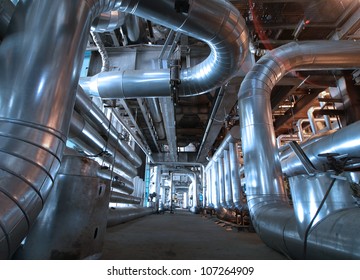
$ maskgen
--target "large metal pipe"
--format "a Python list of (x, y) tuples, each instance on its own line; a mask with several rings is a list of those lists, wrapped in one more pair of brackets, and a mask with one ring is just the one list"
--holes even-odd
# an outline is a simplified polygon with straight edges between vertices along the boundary
[(93, 22), (91, 27), (91, 31), (100, 33), (112, 31), (118, 28), (124, 24), (125, 22), (125, 13), (123, 13), (119, 11), (110, 11), (105, 13), (101, 13)]
[(99, 169), (97, 173), (98, 177), (101, 179), (106, 181), (110, 183), (112, 188), (117, 189), (128, 194), (132, 194), (134, 191), (134, 186), (133, 182), (124, 177), (119, 174), (109, 170)]
[(246, 203), (244, 203), (244, 198), (243, 193), (241, 190), (241, 182), (238, 170), (239, 170), (239, 163), (237, 155), (237, 144), (235, 143), (229, 143), (230, 166), (231, 175), (232, 197), (233, 202), (236, 209), (241, 210), (245, 207), (246, 209)]
[(59, 167), (69, 128), (71, 115), (75, 100), (75, 91), (77, 86), (90, 27), (93, 17), (104, 11), (111, 10), (119, 7), (118, 1), (87, 1), (83, 0), (43, 1), (30, 1), (18, 2), (6, 36), (0, 48), (0, 73), (0, 132), (1, 154), (0, 215), (0, 258), (10, 258), (25, 236), (42, 208), (44, 201), (48, 195)]
[(75, 105), (82, 113), (86, 115), (89, 119), (96, 127), (104, 137), (108, 138), (109, 142), (113, 145), (136, 167), (141, 166), (142, 162), (141, 158), (137, 155), (133, 149), (119, 136), (117, 131), (115, 127), (111, 123), (104, 113), (102, 112), (100, 108), (93, 103), (80, 86), (79, 85), (76, 96), (76, 101)]
[(218, 175), (218, 187), (219, 203), (221, 207), (226, 208), (225, 198), (225, 194), (224, 177), (224, 170), (223, 157), (219, 156), (217, 159)]
[(141, 198), (129, 195), (113, 191), (111, 191), (110, 194), (110, 202), (117, 203), (134, 204), (140, 204), (141, 202)]
[[(318, 41), (314, 42), (294, 42), (280, 47), (270, 52), (259, 60), (242, 82), (239, 93), (239, 111), (242, 143), (243, 147), (248, 204), (254, 227), (266, 244), (294, 258), (303, 258), (302, 252), (295, 243), (303, 243), (298, 234), (286, 228), (295, 223), (293, 210), (289, 206), (283, 183), (282, 174), (273, 125), (270, 99), (271, 91), (278, 81), (290, 70), (356, 68), (360, 67), (360, 46), (359, 42), (345, 41)], [(342, 226), (341, 232), (335, 232), (335, 228), (329, 231), (332, 226), (336, 227), (341, 223), (333, 214), (315, 226), (308, 238), (309, 251), (317, 251), (326, 252), (334, 258), (359, 258), (360, 244), (353, 244), (355, 233), (360, 228), (359, 219), (354, 219), (346, 226)], [(313, 257), (322, 257), (322, 255), (315, 255)], [(349, 210), (351, 215), (355, 210)]]
[(230, 165), (229, 156), (229, 152), (226, 148), (223, 152), (223, 156), (224, 172), (224, 191), (226, 207), (228, 208), (232, 208), (234, 207), (232, 198), (231, 179), (231, 175), (230, 177), (231, 172)]
[(162, 116), (158, 99), (154, 98), (148, 98), (146, 100), (155, 128), (157, 132), (158, 138), (161, 140), (165, 139), (165, 132), (163, 120)]
[(71, 123), (69, 135), (69, 139), (74, 143), (80, 146), (84, 143), (86, 144), (86, 148), (90, 147), (92, 156), (103, 156), (104, 152), (105, 155), (110, 154), (115, 165), (121, 170), (127, 174), (131, 177), (136, 177), (137, 172), (136, 168), (132, 165), (130, 161), (125, 158), (120, 152), (111, 145), (104, 140), (94, 128), (87, 123), (81, 115), (74, 111)]
[[(351, 168), (351, 166), (360, 162), (360, 134), (354, 133), (360, 130), (360, 120), (335, 132), (310, 143), (302, 148), (305, 153), (315, 168), (320, 172), (324, 172), (332, 168), (326, 155), (341, 156), (345, 156), (344, 161), (345, 159), (344, 166), (346, 168)], [(292, 153), (286, 157), (282, 157), (281, 162), (283, 173), (290, 177), (303, 174), (307, 174), (302, 164), (296, 155)]]
[(107, 228), (108, 227), (115, 226), (119, 224), (127, 222), (154, 213), (154, 209), (150, 208), (140, 207), (126, 207), (122, 208), (110, 208), (108, 214)]
[[(179, 96), (202, 94), (216, 88), (225, 83), (238, 73), (241, 65), (248, 52), (249, 41), (245, 22), (240, 13), (233, 5), (226, 1), (208, 0), (189, 0), (189, 9), (184, 13), (180, 13), (175, 10), (175, 0), (160, 0), (154, 1), (139, 0), (135, 1), (126, 1), (126, 7), (120, 7), (120, 11), (128, 12), (151, 21), (205, 42), (210, 46), (211, 53), (203, 62), (190, 68), (181, 69), (180, 75)], [(170, 97), (170, 89), (169, 85), (170, 77), (169, 69), (159, 69), (157, 70), (127, 70), (120, 72), (115, 71), (104, 73), (100, 73), (90, 79), (86, 79), (80, 82), (87, 93), (107, 98), (122, 98), (149, 97), (149, 88), (151, 88), (152, 97)]]

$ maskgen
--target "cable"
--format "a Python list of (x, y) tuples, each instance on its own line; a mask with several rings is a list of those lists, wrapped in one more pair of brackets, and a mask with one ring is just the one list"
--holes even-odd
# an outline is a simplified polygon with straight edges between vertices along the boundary
[(306, 229), (305, 233), (304, 244), (303, 253), (304, 259), (306, 259), (307, 249), (307, 241), (310, 230), (315, 220), (322, 208), (333, 186), (336, 180), (336, 178), (334, 178), (331, 182), (329, 187), (322, 200), (314, 216), (309, 224)]

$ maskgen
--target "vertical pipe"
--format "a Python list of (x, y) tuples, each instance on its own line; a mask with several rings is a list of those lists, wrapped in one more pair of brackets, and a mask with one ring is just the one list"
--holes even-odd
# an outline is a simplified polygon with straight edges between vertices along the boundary
[(224, 171), (223, 157), (220, 155), (217, 160), (218, 166), (218, 187), (219, 199), (219, 203), (221, 207), (226, 207), (225, 200), (225, 196)]
[(228, 208), (233, 208), (234, 206), (233, 202), (233, 198), (231, 186), (231, 174), (229, 156), (229, 150), (225, 149), (223, 152), (224, 175), (224, 187), (225, 203)]
[(238, 169), (239, 171), (239, 164), (237, 156), (237, 144), (235, 143), (229, 143), (230, 168), (231, 172), (231, 183), (233, 199), (233, 202), (236, 209), (241, 210), (244, 206), (244, 200), (243, 195), (241, 189), (241, 181), (240, 179)]
[(45, 0), (19, 2), (8, 30), (8, 34), (1, 45), (0, 52), (0, 104), (0, 152), (2, 160), (0, 164), (1, 173), (0, 194), (0, 258), (9, 258), (14, 252), (40, 212), (53, 184), (55, 175), (59, 169), (69, 127), (71, 115), (75, 101), (75, 95), (92, 18), (91, 6), (84, 0), (73, 0), (53, 1)]
[(217, 161), (213, 161), (212, 168), (212, 180), (213, 178), (212, 185), (212, 200), (214, 208), (217, 209), (219, 206), (219, 178), (218, 167), (218, 163)]

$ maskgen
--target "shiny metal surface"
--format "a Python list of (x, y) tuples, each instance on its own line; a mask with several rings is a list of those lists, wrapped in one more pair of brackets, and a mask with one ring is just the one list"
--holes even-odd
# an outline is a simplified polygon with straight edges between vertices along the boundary
[(0, 248), (7, 248), (0, 252), (0, 259), (10, 258), (26, 234), (40, 211), (53, 183), (55, 175), (58, 170), (69, 127), (71, 114), (75, 100), (75, 89), (77, 85), (91, 21), (91, 7), (79, 0), (71, 1), (42, 1), (40, 6), (39, 1), (27, 1), (15, 10), (13, 22), (9, 27), (8, 34), (0, 47), (0, 70), (2, 74), (0, 78), (0, 99), (1, 163), (0, 226), (4, 235), (0, 237), (1, 243)]
[[(86, 150), (89, 146), (91, 150), (89, 151), (91, 156), (106, 156), (107, 153), (113, 158), (107, 161), (114, 162), (115, 166), (120, 169), (130, 176), (132, 177), (136, 176), (137, 172), (136, 168), (132, 164), (129, 160), (128, 160), (118, 151), (111, 145), (104, 140), (94, 128), (87, 123), (81, 115), (74, 111), (73, 116), (71, 120), (71, 125), (69, 135), (69, 139), (74, 143), (85, 149)], [(82, 145), (84, 142), (86, 146)]]
[(230, 169), (231, 182), (232, 194), (232, 198), (234, 205), (235, 209), (241, 210), (245, 207), (247, 207), (245, 202), (244, 201), (243, 193), (241, 189), (241, 181), (238, 170), (239, 170), (239, 164), (237, 156), (237, 144), (235, 143), (229, 143)]
[(154, 98), (147, 98), (146, 100), (152, 119), (154, 123), (155, 128), (157, 132), (158, 138), (161, 140), (165, 139), (166, 136), (165, 133), (164, 125), (162, 116), (158, 99)]
[(219, 207), (220, 207), (219, 198), (219, 178), (218, 167), (218, 163), (217, 161), (213, 161), (212, 168), (212, 174), (213, 178), (212, 185), (212, 203), (215, 209)]
[[(128, 12), (187, 35), (206, 42), (211, 50), (211, 54), (202, 62), (194, 67), (182, 69), (180, 75), (181, 83), (179, 87), (180, 95), (184, 96), (204, 93), (216, 88), (225, 83), (239, 71), (241, 64), (248, 52), (249, 41), (244, 20), (237, 9), (227, 1), (205, 0), (189, 1), (190, 7), (188, 13), (177, 13), (174, 8), (174, 0), (161, 0), (155, 1), (137, 0), (120, 4), (120, 11)], [(128, 71), (108, 73), (100, 73), (92, 78), (89, 85), (81, 84), (88, 94), (99, 95), (103, 98), (128, 98), (149, 96), (148, 87), (152, 88), (152, 92), (156, 92), (156, 97), (163, 96), (170, 96), (169, 81), (170, 77), (169, 70), (132, 71)]]
[[(288, 251), (286, 247), (287, 240), (283, 238), (287, 233), (282, 231), (285, 227), (292, 210), (282, 210), (287, 204), (287, 199), (283, 184), (280, 162), (275, 140), (275, 134), (272, 120), (270, 98), (271, 90), (276, 84), (288, 71), (296, 69), (298, 70), (327, 68), (334, 69), (359, 67), (360, 59), (358, 55), (360, 48), (359, 42), (343, 41), (330, 41), (320, 42), (294, 42), (277, 48), (261, 58), (244, 79), (239, 92), (239, 109), (241, 133), (244, 157), (247, 195), (249, 209), (255, 229), (263, 240), (270, 246), (285, 252), (289, 255), (298, 253)], [(270, 216), (262, 215), (262, 207), (276, 211)], [(316, 245), (326, 250), (326, 240), (316, 240)], [(344, 245), (351, 240), (350, 230), (348, 237), (342, 240)], [(276, 244), (271, 240), (273, 235), (279, 235)]]
[(96, 127), (102, 135), (106, 135), (109, 140), (120, 152), (122, 154), (136, 167), (141, 166), (142, 162), (141, 158), (137, 155), (133, 149), (124, 141), (118, 133), (115, 127), (111, 124), (109, 120), (96, 104), (94, 104), (88, 96), (84, 92), (81, 87), (78, 87), (75, 106), (84, 114), (85, 114)]
[(225, 187), (224, 168), (223, 157), (219, 156), (217, 159), (218, 175), (218, 188), (219, 204), (220, 204), (219, 206), (226, 208), (225, 195)]
[(101, 13), (98, 17), (93, 20), (91, 27), (91, 31), (96, 32), (100, 32), (100, 33), (112, 31), (118, 28), (124, 24), (125, 22), (125, 13), (123, 13), (119, 11), (110, 11), (105, 13)]
[[(344, 163), (344, 167), (350, 167), (355, 164), (359, 163), (360, 149), (360, 135), (353, 132), (360, 130), (360, 121), (358, 121), (320, 139), (302, 147), (303, 150), (317, 170), (323, 171), (331, 169), (326, 156), (318, 156), (329, 154), (346, 155), (348, 159)], [(298, 158), (293, 153), (282, 159), (281, 162), (283, 172), (288, 176), (293, 176), (305, 174), (305, 170)]]
[(96, 32), (92, 31), (90, 32), (93, 40), (97, 48), (102, 60), (102, 63), (101, 72), (109, 71), (110, 67), (110, 64), (108, 55), (103, 42), (102, 41), (100, 35)]
[[(333, 179), (327, 173), (322, 173), (315, 176), (302, 175), (290, 177), (289, 181), (291, 188), (291, 193), (294, 206), (294, 209), (297, 220), (297, 227), (301, 238), (304, 238), (304, 236), (306, 229), (312, 220), (330, 184)], [(334, 186), (333, 186), (329, 195), (313, 223), (313, 227), (316, 227), (316, 224), (331, 214), (343, 209), (356, 207), (355, 201), (352, 195), (352, 191), (348, 181), (340, 180), (336, 180)]]
[(97, 177), (97, 171), (100, 166), (97, 162), (87, 158), (79, 156), (64, 156), (62, 160), (62, 165), (57, 175), (53, 189), (41, 212), (26, 238), (26, 241), (17, 254), (15, 258), (22, 259), (35, 259), (39, 260), (58, 259), (76, 259), (99, 258), (102, 252), (102, 247), (106, 229), (106, 218), (108, 210), (110, 188), (101, 183)]
[(229, 151), (225, 149), (223, 152), (224, 175), (224, 191), (226, 207), (231, 209), (232, 208), (234, 207), (233, 200), (231, 185), (231, 173), (229, 157)]
[(97, 172), (97, 176), (101, 179), (99, 180), (104, 180), (110, 184), (112, 188), (117, 189), (128, 194), (132, 194), (134, 190), (134, 185), (132, 181), (131, 181), (119, 174), (110, 170), (99, 169)]
[(126, 222), (154, 213), (154, 209), (150, 208), (140, 207), (126, 207), (122, 208), (110, 208), (108, 214), (107, 226), (109, 227), (118, 225), (118, 224)]
[(141, 202), (141, 198), (125, 194), (113, 191), (111, 191), (110, 194), (110, 202), (116, 203), (133, 204), (140, 204)]

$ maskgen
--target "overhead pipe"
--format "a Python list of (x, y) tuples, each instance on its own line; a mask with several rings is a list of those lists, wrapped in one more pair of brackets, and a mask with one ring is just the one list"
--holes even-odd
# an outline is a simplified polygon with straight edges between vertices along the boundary
[(0, 47), (1, 72), (0, 83), (0, 137), (2, 160), (0, 164), (1, 173), (0, 196), (0, 259), (10, 258), (26, 235), (37, 216), (40, 212), (53, 184), (55, 176), (59, 168), (70, 124), (70, 120), (75, 101), (75, 91), (79, 78), (91, 23), (93, 19), (102, 12), (122, 8), (122, 1), (99, 1), (71, 0), (55, 1), (45, 0), (43, 1), (21, 1), (17, 5), (5, 38)]
[(115, 11), (110, 11), (105, 13), (101, 13), (98, 17), (93, 20), (91, 27), (91, 31), (101, 33), (113, 31), (123, 25), (124, 25), (125, 21), (125, 13), (124, 13), (117, 10)]
[[(247, 197), (248, 205), (255, 230), (267, 245), (293, 258), (303, 258), (303, 241), (298, 234), (293, 210), (289, 205), (285, 191), (278, 151), (276, 146), (274, 126), (273, 127), (270, 97), (272, 89), (285, 74), (292, 70), (349, 69), (360, 67), (360, 46), (359, 42), (345, 41), (312, 41), (310, 42), (293, 42), (273, 50), (260, 59), (246, 76), (241, 85), (239, 93), (239, 108), (241, 135), (244, 157)], [(360, 227), (359, 221), (360, 209), (351, 209), (332, 214), (320, 222), (313, 228), (308, 237), (308, 251), (312, 258), (320, 258), (325, 255), (315, 252), (327, 252), (327, 257), (338, 258), (360, 258), (360, 243), (352, 237), (357, 235)]]
[(125, 158), (119, 151), (110, 144), (106, 142), (92, 126), (78, 113), (75, 110), (72, 117), (69, 135), (69, 139), (74, 143), (77, 144), (81, 147), (83, 142), (86, 144), (86, 148), (90, 148), (91, 156), (106, 156), (110, 155), (113, 161), (117, 168), (118, 168), (127, 174), (131, 177), (135, 177), (137, 173), (136, 168), (132, 165), (130, 161)]
[(121, 139), (115, 127), (111, 123), (104, 113), (102, 112), (100, 108), (93, 103), (80, 86), (79, 85), (77, 92), (75, 105), (81, 113), (85, 114), (96, 127), (105, 138), (108, 138), (109, 142), (115, 146), (135, 167), (141, 166), (142, 162), (141, 158), (137, 155), (133, 149), (127, 144), (125, 140)]
[[(208, 0), (189, 0), (189, 7), (187, 11), (182, 13), (175, 11), (175, 0), (164, 0), (152, 1), (138, 0), (127, 3), (127, 7), (120, 6), (120, 11), (128, 12), (202, 41), (206, 42), (211, 50), (210, 55), (201, 63), (192, 67), (181, 69), (180, 74), (179, 96), (197, 95), (210, 91), (226, 83), (239, 72), (241, 65), (249, 50), (249, 41), (245, 21), (238, 10), (233, 5), (226, 1)], [(113, 71), (105, 73), (100, 73), (90, 78), (82, 79), (80, 83), (88, 94), (99, 96), (103, 98), (119, 98), (150, 97), (170, 97), (171, 92), (169, 86), (170, 76), (169, 69), (160, 69), (156, 70), (135, 70)]]
[(154, 123), (154, 124), (159, 140), (164, 140), (166, 136), (164, 127), (163, 120), (160, 108), (159, 101), (155, 98), (148, 98), (146, 100), (150, 114)]
[(102, 63), (101, 72), (109, 71), (110, 67), (110, 62), (108, 56), (108, 54), (105, 48), (105, 46), (99, 34), (96, 32), (90, 31), (91, 35), (94, 42), (101, 57)]

